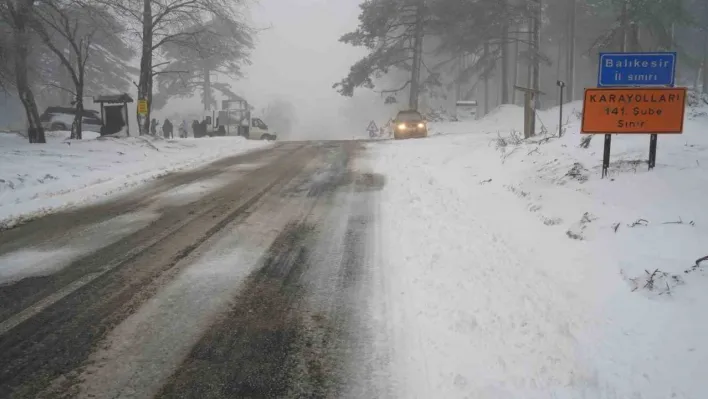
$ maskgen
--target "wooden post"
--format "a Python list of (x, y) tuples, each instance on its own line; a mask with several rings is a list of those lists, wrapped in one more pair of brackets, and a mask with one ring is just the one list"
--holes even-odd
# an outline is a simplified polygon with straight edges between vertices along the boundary
[(129, 121), (128, 117), (128, 113), (127, 102), (124, 102), (124, 107), (123, 105), (124, 110), (126, 127), (127, 136), (130, 136)]
[(524, 111), (525, 116), (524, 127), (524, 138), (528, 138), (534, 135), (533, 128), (534, 130), (533, 121), (533, 95), (529, 90), (524, 93)]
[(538, 96), (545, 93), (529, 88), (514, 86), (515, 90), (518, 90), (524, 93), (524, 138), (528, 138), (535, 135), (535, 112), (534, 101), (536, 100), (536, 96)]
[(104, 109), (104, 103), (102, 102), (99, 104), (101, 105), (100, 109), (101, 113), (101, 117), (102, 129), (101, 127), (102, 132), (100, 132), (100, 135), (103, 135), (103, 131), (105, 131), (106, 121), (105, 122)]

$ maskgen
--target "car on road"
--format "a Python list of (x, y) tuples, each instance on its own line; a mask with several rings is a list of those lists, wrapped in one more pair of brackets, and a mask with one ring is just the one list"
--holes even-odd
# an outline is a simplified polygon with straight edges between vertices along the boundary
[[(71, 129), (77, 110), (75, 108), (50, 106), (40, 115), (40, 120), (45, 130), (52, 131), (67, 131)], [(82, 114), (82, 130), (85, 131), (101, 132), (102, 121), (99, 112), (94, 110), (84, 110)]]
[(395, 140), (414, 137), (421, 138), (427, 137), (428, 133), (427, 124), (424, 117), (416, 110), (406, 110), (399, 112), (394, 120), (394, 138)]

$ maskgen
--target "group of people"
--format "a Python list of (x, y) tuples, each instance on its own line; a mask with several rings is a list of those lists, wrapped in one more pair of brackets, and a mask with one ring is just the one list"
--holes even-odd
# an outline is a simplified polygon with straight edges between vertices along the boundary
[(197, 138), (206, 136), (208, 133), (207, 131), (208, 123), (206, 119), (204, 119), (201, 123), (197, 120), (193, 120), (192, 125), (192, 129), (194, 137)]
[[(169, 119), (165, 119), (162, 125), (162, 134), (164, 138), (174, 138), (174, 127)], [(183, 120), (179, 127), (179, 138), (188, 138), (188, 126), (186, 120)], [(150, 130), (152, 135), (157, 135), (159, 124), (157, 120), (153, 118), (151, 122)]]

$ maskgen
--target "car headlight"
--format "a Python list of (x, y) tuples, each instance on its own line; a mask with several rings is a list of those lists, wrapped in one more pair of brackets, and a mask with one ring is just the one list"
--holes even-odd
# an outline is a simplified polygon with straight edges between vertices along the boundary
[(399, 124), (398, 127), (400, 130), (404, 130), (406, 129), (406, 125), (404, 124)]
[(419, 123), (418, 126), (418, 128), (423, 128), (425, 126), (424, 123)]

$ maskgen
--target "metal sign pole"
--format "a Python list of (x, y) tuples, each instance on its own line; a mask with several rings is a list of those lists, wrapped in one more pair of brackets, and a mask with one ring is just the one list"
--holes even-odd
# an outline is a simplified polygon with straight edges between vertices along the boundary
[(656, 155), (657, 147), (658, 135), (656, 134), (651, 134), (650, 137), (650, 147), (649, 152), (648, 169), (651, 170), (655, 167), (656, 163)]
[(607, 177), (610, 164), (611, 142), (611, 134), (605, 134), (604, 145), (603, 161), (602, 168), (602, 178)]
[[(606, 87), (610, 86), (619, 87), (654, 86), (675, 87), (675, 75), (677, 60), (677, 52), (633, 53), (621, 52), (619, 53), (600, 53), (599, 59), (598, 82), (598, 87)], [(656, 158), (658, 135), (651, 133), (648, 164), (648, 169), (652, 170), (656, 165)]]
[[(653, 170), (656, 165), (656, 158), (658, 138), (658, 134), (650, 134), (650, 147), (649, 151), (648, 170)], [(669, 84), (668, 87), (675, 87), (675, 84)]]

